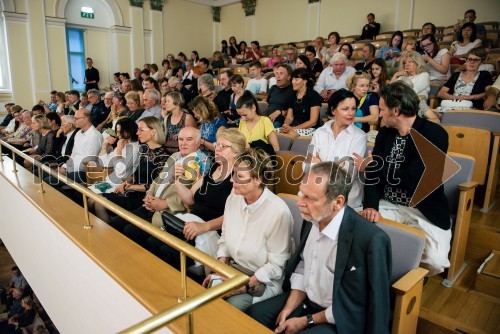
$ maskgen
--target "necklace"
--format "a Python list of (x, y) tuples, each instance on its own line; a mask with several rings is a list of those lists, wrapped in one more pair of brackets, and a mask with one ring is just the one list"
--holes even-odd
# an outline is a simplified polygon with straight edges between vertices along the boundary
[(304, 91), (304, 94), (302, 96), (302, 98), (299, 98), (299, 94), (301, 93), (300, 90), (299, 90), (296, 95), (297, 98), (296, 101), (297, 104), (301, 104), (303, 100), (305, 93)]

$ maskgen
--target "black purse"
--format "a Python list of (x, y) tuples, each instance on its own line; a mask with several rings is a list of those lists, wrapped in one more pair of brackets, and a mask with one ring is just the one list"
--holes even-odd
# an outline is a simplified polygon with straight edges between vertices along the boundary
[(184, 235), (183, 231), (185, 223), (184, 221), (172, 214), (166, 211), (162, 211), (162, 220), (163, 226), (162, 230), (163, 230), (179, 239), (187, 242), (194, 245), (195, 240), (187, 240)]

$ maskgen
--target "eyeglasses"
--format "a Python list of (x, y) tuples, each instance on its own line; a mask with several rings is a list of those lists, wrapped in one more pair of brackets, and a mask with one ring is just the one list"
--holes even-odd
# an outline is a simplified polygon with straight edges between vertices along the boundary
[(433, 45), (433, 43), (430, 43), (426, 44), (422, 44), (420, 45), (424, 48), (430, 47), (429, 46)]
[(288, 57), (289, 56), (293, 56), (295, 54), (293, 53), (286, 53)]
[(232, 148), (232, 146), (230, 145), (226, 145), (222, 143), (215, 143), (215, 147), (216, 149), (218, 148), (222, 150), (226, 149), (227, 148)]
[(466, 62), (475, 63), (479, 63), (481, 62), (481, 58), (466, 58), (465, 62), (466, 60)]
[(368, 72), (361, 70), (357, 70), (355, 73), (355, 75), (361, 75)]

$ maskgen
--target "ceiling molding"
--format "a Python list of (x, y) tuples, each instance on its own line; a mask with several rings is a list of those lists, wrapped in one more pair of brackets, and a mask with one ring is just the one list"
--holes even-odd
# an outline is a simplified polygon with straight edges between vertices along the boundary
[(219, 7), (220, 7), (233, 4), (235, 3), (239, 3), (242, 1), (238, 0), (184, 0), (186, 1), (200, 4), (212, 7), (212, 6)]

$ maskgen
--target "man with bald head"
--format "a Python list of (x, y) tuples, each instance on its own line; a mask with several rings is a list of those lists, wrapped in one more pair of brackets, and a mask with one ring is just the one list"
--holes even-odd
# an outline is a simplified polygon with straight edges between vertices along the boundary
[[(200, 130), (192, 127), (183, 127), (178, 134), (179, 152), (172, 154), (165, 164), (159, 175), (153, 182), (146, 193), (143, 206), (132, 213), (148, 221), (158, 227), (163, 227), (162, 221), (161, 212), (165, 210), (172, 213), (177, 213), (185, 211), (185, 208), (175, 189), (174, 179), (175, 169), (175, 163), (181, 163), (187, 166), (187, 162), (193, 160), (197, 161), (200, 167), (199, 174), (203, 175), (208, 171), (209, 167), (206, 155), (199, 150), (201, 135)], [(116, 229), (124, 233), (129, 237), (144, 247), (146, 247), (149, 234), (136, 227), (136, 226), (117, 216), (110, 220), (109, 224)], [(198, 178), (194, 178), (192, 182)]]

